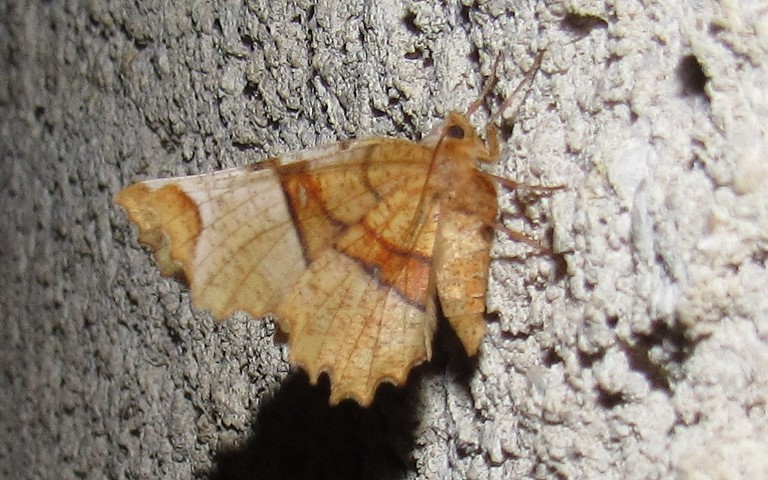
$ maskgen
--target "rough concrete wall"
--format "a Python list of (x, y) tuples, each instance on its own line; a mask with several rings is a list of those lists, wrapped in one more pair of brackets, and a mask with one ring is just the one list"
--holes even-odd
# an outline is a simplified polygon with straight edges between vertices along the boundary
[[(336, 1), (243, 2), (11, 1), (0, 14), (0, 179), (3, 219), (0, 225), (0, 347), (0, 477), (9, 478), (651, 478), (679, 473), (684, 478), (755, 478), (768, 476), (766, 405), (768, 390), (768, 274), (768, 191), (765, 161), (767, 18), (761, 2), (606, 1), (562, 2), (356, 2)], [(449, 331), (437, 335), (435, 361), (415, 371), (406, 389), (382, 388), (373, 408), (326, 407), (327, 386), (310, 387), (302, 374), (287, 370), (285, 348), (272, 340), (273, 324), (237, 316), (221, 325), (191, 308), (184, 288), (160, 276), (111, 196), (128, 182), (155, 177), (206, 172), (342, 138), (387, 134), (417, 139), (448, 109), (463, 109), (479, 90), (499, 52), (506, 54), (495, 102), (511, 91), (539, 48), (549, 51), (514, 128), (505, 128), (505, 155), (498, 171), (522, 181), (568, 187), (531, 208), (522, 208), (506, 193), (500, 203), (515, 214), (504, 221), (551, 238), (563, 257), (520, 258), (520, 249), (502, 235), (497, 242), (491, 280), (489, 329), (478, 360), (467, 360)]]

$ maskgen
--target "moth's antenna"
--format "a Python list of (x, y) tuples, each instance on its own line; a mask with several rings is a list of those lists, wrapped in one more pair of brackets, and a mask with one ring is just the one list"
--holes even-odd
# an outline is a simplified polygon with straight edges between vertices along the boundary
[(491, 77), (487, 84), (484, 87), (477, 99), (469, 106), (465, 115), (468, 118), (477, 111), (478, 107), (482, 106), (484, 100), (496, 83), (498, 79), (497, 71), (503, 55), (503, 53), (499, 53), (494, 63)]
[[(537, 72), (540, 70), (541, 63), (546, 50), (547, 49), (542, 49), (537, 56), (532, 67), (526, 72), (524, 77), (509, 97), (505, 100), (497, 111), (490, 116), (488, 123), (489, 125), (494, 123), (503, 113), (508, 108), (509, 108), (523, 89), (529, 89)], [(494, 68), (494, 83), (495, 81), (495, 66)]]

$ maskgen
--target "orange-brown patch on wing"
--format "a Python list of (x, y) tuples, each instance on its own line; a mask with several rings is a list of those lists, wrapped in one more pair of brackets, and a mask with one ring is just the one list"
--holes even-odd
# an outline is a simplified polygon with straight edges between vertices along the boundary
[(411, 253), (403, 252), (384, 241), (362, 225), (355, 225), (349, 229), (339, 241), (337, 247), (341, 252), (358, 261), (372, 277), (382, 284), (390, 286), (417, 308), (423, 309), (425, 296), (429, 283), (431, 267), (431, 260)]
[(385, 196), (398, 189), (415, 177), (425, 178), (429, 160), (428, 150), (416, 144), (396, 139), (385, 139), (379, 143), (367, 145), (363, 152), (355, 152), (360, 157), (358, 162), (345, 164), (340, 168), (325, 168), (313, 171), (306, 162), (282, 166), (278, 171), (295, 223), (300, 234), (307, 259), (311, 262), (333, 244), (333, 240), (346, 228), (359, 222)]
[(329, 215), (323, 201), (323, 188), (317, 178), (307, 174), (298, 174), (285, 177), (282, 181), (282, 187), (287, 198), (293, 220), (301, 241), (305, 259), (310, 262), (318, 258), (321, 253), (328, 248), (344, 227), (344, 224), (337, 221)]
[(143, 184), (133, 184), (119, 192), (115, 197), (115, 201), (125, 209), (129, 217), (140, 229), (139, 241), (147, 245), (154, 251), (160, 271), (163, 275), (181, 278), (188, 283), (196, 242), (201, 230), (201, 221), (198, 208), (188, 195), (175, 185), (169, 185), (153, 190)]
[(437, 227), (438, 203), (432, 198), (422, 197), (424, 179), (416, 179), (392, 192), (369, 210), (360, 222), (348, 228), (337, 242), (336, 249), (360, 262), (373, 277), (377, 281), (390, 286), (415, 306), (423, 309), (429, 284), (432, 265), (432, 251)]

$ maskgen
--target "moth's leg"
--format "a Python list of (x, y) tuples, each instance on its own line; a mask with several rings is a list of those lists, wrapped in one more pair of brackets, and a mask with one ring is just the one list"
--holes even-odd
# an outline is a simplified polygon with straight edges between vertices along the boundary
[(507, 235), (512, 240), (526, 244), (535, 250), (535, 251), (525, 256), (550, 256), (555, 254), (552, 249), (542, 244), (537, 240), (522, 232), (511, 229), (499, 221), (494, 225), (492, 227), (499, 231), (500, 231)]
[(564, 189), (565, 185), (549, 186), (525, 184), (508, 178), (496, 175), (485, 171), (481, 171), (483, 175), (484, 175), (501, 185), (511, 190), (524, 190), (535, 191), (543, 195), (549, 195), (556, 191)]
[(490, 162), (496, 162), (500, 156), (501, 150), (500, 143), (498, 139), (498, 128), (494, 124), (489, 122), (486, 126), (486, 146), (490, 155)]

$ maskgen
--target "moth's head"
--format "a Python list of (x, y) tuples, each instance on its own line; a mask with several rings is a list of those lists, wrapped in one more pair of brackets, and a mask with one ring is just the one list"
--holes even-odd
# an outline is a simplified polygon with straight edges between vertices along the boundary
[(422, 140), (423, 144), (435, 149), (438, 155), (445, 155), (453, 159), (464, 158), (472, 161), (491, 162), (496, 159), (489, 149), (485, 141), (479, 137), (475, 128), (471, 124), (466, 116), (457, 112), (450, 112), (443, 121), (439, 124)]

